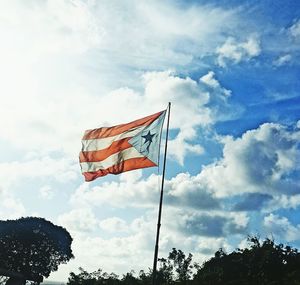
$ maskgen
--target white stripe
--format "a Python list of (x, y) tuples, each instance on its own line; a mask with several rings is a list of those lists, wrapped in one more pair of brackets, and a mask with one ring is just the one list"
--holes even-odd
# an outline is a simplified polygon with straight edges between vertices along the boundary
[(130, 129), (127, 131), (117, 135), (109, 137), (97, 139), (82, 140), (82, 151), (93, 151), (102, 150), (108, 147), (112, 144), (113, 141), (116, 141), (125, 138), (132, 137), (142, 131), (146, 126), (142, 126)]
[(140, 153), (133, 147), (131, 147), (120, 152), (116, 153), (101, 161), (97, 162), (84, 162), (80, 163), (82, 171), (83, 172), (92, 172), (96, 171), (100, 169), (106, 169), (123, 161), (128, 159), (144, 157), (144, 155)]

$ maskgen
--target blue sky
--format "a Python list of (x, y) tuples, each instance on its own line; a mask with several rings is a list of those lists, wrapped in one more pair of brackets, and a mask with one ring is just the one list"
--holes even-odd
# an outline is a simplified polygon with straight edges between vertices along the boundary
[(49, 277), (53, 280), (66, 280), (69, 272), (81, 266), (88, 270), (103, 269), (121, 274), (131, 270), (146, 269), (152, 265), (161, 169), (154, 168), (129, 172), (118, 176), (107, 176), (85, 184), (78, 161), (83, 130), (127, 122), (166, 109), (168, 101), (172, 102), (165, 194), (159, 256), (165, 256), (174, 247), (193, 253), (195, 261), (203, 262), (221, 247), (228, 251), (247, 245), (246, 238), (249, 234), (274, 237), (277, 241), (300, 247), (300, 167), (299, 67), (300, 49), (300, 3), (296, 1), (132, 1), (32, 1), (8, 1), (0, 3), (0, 72), (1, 76), (0, 133), (0, 219), (9, 219), (32, 215), (43, 217), (67, 228), (74, 238), (73, 247), (75, 258)]

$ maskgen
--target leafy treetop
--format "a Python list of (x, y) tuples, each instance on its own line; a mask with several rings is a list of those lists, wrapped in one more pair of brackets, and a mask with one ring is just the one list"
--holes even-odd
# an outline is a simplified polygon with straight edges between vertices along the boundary
[(37, 279), (41, 277), (48, 277), (51, 272), (57, 270), (59, 264), (68, 262), (73, 256), (71, 248), (72, 238), (69, 233), (65, 228), (56, 225), (42, 218), (34, 217), (27, 217), (14, 220), (0, 221), (0, 268), (20, 273), (27, 279)]
[[(168, 257), (159, 259), (159, 266), (157, 274), (157, 280), (159, 285), (165, 285), (169, 284), (176, 285), (252, 285), (256, 284), (263, 285), (300, 285), (300, 254), (298, 250), (287, 245), (277, 244), (271, 239), (266, 239), (262, 242), (256, 237), (249, 237), (248, 239), (250, 244), (249, 248), (242, 249), (238, 249), (228, 254), (221, 249), (218, 250), (212, 258), (200, 265), (196, 263), (192, 264), (192, 254), (185, 255), (181, 250), (173, 248)], [(120, 279), (115, 273), (107, 274), (100, 269), (92, 273), (80, 269), (80, 274), (71, 273), (67, 284), (70, 285), (126, 285), (152, 285), (152, 273), (150, 269), (149, 272), (140, 271), (139, 276), (135, 277), (133, 271), (125, 274)]]

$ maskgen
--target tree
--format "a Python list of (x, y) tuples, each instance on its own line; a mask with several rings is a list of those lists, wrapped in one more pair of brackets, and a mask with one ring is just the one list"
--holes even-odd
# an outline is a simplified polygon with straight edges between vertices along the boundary
[[(77, 275), (73, 272), (70, 273), (67, 284), (70, 285), (116, 285), (121, 284), (121, 283), (120, 279), (119, 281), (118, 276), (114, 273), (107, 274), (109, 273), (107, 273), (102, 271), (102, 269), (99, 269), (90, 273), (86, 271), (82, 268), (80, 266), (79, 271), (80, 271)], [(127, 274), (125, 278), (125, 274), (123, 278), (125, 281), (127, 280), (131, 278), (129, 277), (133, 277), (132, 272)], [(133, 283), (127, 283), (130, 284), (135, 284)], [(127, 284), (123, 282), (122, 283), (123, 284)]]
[(134, 271), (132, 270), (128, 273), (124, 274), (122, 280), (121, 278), (122, 284), (127, 285), (138, 285), (138, 283), (139, 283), (137, 278), (135, 277), (134, 276)]
[(157, 280), (158, 284), (173, 284), (173, 264), (172, 264), (170, 259), (162, 258), (158, 258), (159, 266), (157, 274)]
[(153, 276), (152, 271), (150, 268), (147, 274), (144, 270), (140, 270), (139, 275), (140, 284), (147, 285), (151, 285), (152, 283), (152, 278)]
[(20, 273), (27, 279), (38, 279), (42, 277), (48, 277), (50, 273), (57, 270), (59, 264), (68, 262), (73, 256), (71, 248), (72, 238), (69, 233), (65, 228), (56, 225), (42, 218), (32, 217), (27, 217), (14, 220), (0, 221), (0, 268), (11, 271)]
[(198, 270), (194, 277), (194, 284), (209, 285), (238, 285), (250, 285), (254, 284), (267, 285), (300, 285), (300, 255), (297, 250), (289, 246), (285, 246), (282, 244), (276, 244), (270, 239), (266, 239), (261, 243), (257, 237), (249, 237), (248, 239), (251, 244), (250, 248), (242, 249), (238, 249), (229, 254), (227, 254), (221, 249), (215, 253), (215, 256), (203, 264)]
[[(115, 273), (107, 274), (105, 271), (103, 274), (101, 268), (100, 270), (89, 273), (83, 269), (79, 268), (80, 273), (76, 274), (71, 271), (68, 281), (67, 285), (119, 285), (123, 284), (126, 285), (152, 285), (153, 272), (150, 268), (147, 273), (143, 270), (140, 271), (138, 277), (133, 276), (135, 275), (133, 270), (123, 275), (123, 276), (120, 280)], [(173, 284), (180, 285), (190, 284), (188, 282), (191, 276), (192, 271), (191, 270), (193, 266), (191, 264), (192, 258), (192, 254), (189, 253), (187, 257), (182, 251), (175, 248), (173, 248), (169, 254), (168, 258), (159, 258), (159, 267), (156, 276), (157, 284), (162, 285), (169, 285)], [(177, 278), (175, 282), (174, 278), (176, 272)]]
[(184, 283), (182, 284), (186, 284), (187, 280), (189, 280), (191, 276), (193, 267), (191, 263), (192, 261), (192, 256), (193, 256), (190, 252), (186, 258), (186, 256), (183, 251), (173, 248), (171, 252), (169, 254), (168, 258), (173, 264), (173, 269), (174, 267), (176, 274), (177, 272), (178, 281)]

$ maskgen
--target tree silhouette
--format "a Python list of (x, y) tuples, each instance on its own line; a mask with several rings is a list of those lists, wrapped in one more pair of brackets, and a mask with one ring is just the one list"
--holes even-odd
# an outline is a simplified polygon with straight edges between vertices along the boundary
[(190, 279), (192, 273), (192, 269), (193, 267), (191, 263), (192, 261), (192, 255), (190, 252), (187, 258), (183, 251), (173, 248), (171, 252), (169, 254), (168, 258), (173, 264), (173, 268), (174, 268), (178, 278), (177, 279), (178, 281), (184, 283), (182, 284), (186, 284), (186, 281)]
[(191, 277), (193, 265), (191, 264), (192, 260), (192, 255), (191, 253), (186, 257), (185, 253), (179, 249), (173, 248), (169, 254), (167, 259), (165, 258), (159, 258), (158, 260), (160, 264), (159, 269), (157, 275), (157, 279), (160, 284), (173, 284), (174, 278), (174, 273), (176, 273), (176, 282), (182, 284), (186, 284)]
[(157, 280), (158, 284), (173, 284), (173, 269), (174, 267), (169, 258), (168, 259), (164, 258), (158, 258), (159, 266), (157, 274)]
[(198, 270), (194, 277), (194, 284), (211, 285), (238, 285), (250, 285), (254, 284), (267, 285), (300, 285), (300, 255), (297, 250), (289, 246), (285, 246), (282, 244), (276, 244), (270, 239), (266, 239), (261, 243), (257, 237), (249, 237), (248, 239), (251, 244), (250, 248), (242, 249), (238, 249), (229, 254), (227, 254), (221, 249), (215, 253), (215, 256), (203, 264)]
[[(201, 265), (197, 264), (192, 264), (192, 254), (185, 255), (183, 251), (173, 248), (168, 257), (159, 259), (159, 266), (157, 274), (157, 281), (159, 285), (258, 285), (300, 285), (300, 254), (297, 249), (281, 244), (276, 244), (272, 239), (266, 239), (261, 242), (258, 237), (249, 237), (250, 247), (245, 249), (238, 249), (228, 254), (221, 249), (218, 250), (212, 258)], [(140, 271), (139, 276), (135, 277), (132, 271), (126, 274), (125, 273), (120, 280), (117, 275), (104, 273), (100, 270), (90, 273), (82, 269), (79, 274), (71, 273), (67, 285), (120, 285), (124, 284), (137, 285), (152, 285), (152, 272), (150, 268), (148, 272)], [(192, 268), (196, 271), (192, 277)]]
[(51, 272), (57, 270), (59, 264), (68, 262), (73, 256), (71, 248), (72, 238), (67, 230), (48, 221), (42, 218), (32, 217), (27, 217), (15, 220), (0, 221), (0, 268), (22, 274), (27, 279), (39, 279), (42, 277), (48, 277)]
[[(119, 284), (130, 285), (152, 285), (152, 272), (151, 268), (147, 273), (143, 270), (140, 271), (138, 277), (134, 277), (134, 271), (131, 271), (123, 275), (123, 276), (120, 280), (117, 275), (113, 273), (109, 274), (105, 272), (103, 273), (101, 269), (90, 273), (81, 268), (79, 268), (80, 273), (76, 274), (71, 271), (68, 281), (67, 285), (115, 285)], [(169, 254), (168, 258), (158, 258), (159, 266), (157, 274), (157, 284), (161, 285), (174, 284), (181, 285), (190, 284), (186, 282), (188, 282), (191, 276), (191, 267), (192, 256), (190, 253), (187, 258), (184, 253), (180, 250), (173, 248)], [(174, 273), (176, 273), (177, 277), (174, 281)]]
[(129, 284), (136, 284), (134, 283), (126, 283), (127, 281), (130, 282), (130, 281), (135, 279), (132, 272), (128, 273), (122, 277), (123, 282), (119, 280), (117, 275), (113, 273), (109, 274), (99, 269), (96, 271), (89, 273), (82, 268), (79, 268), (80, 273), (76, 274), (72, 271), (68, 279), (68, 285), (108, 285)]

